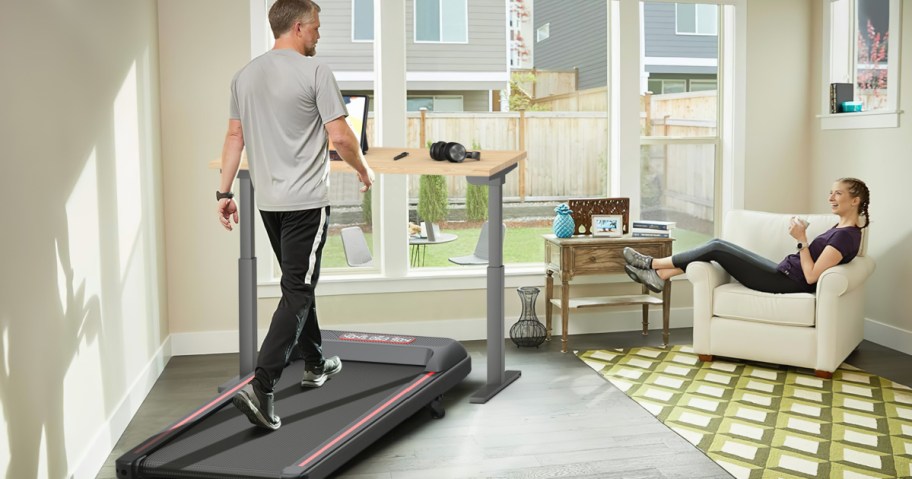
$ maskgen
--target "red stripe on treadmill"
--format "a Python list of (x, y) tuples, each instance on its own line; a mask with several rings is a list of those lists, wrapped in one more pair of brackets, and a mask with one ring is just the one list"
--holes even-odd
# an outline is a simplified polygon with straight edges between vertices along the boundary
[(344, 439), (353, 432), (365, 423), (384, 410), (403, 396), (430, 378), (435, 372), (427, 372), (424, 376), (420, 377), (407, 387), (383, 404), (377, 407), (366, 416), (343, 432), (299, 464), (298, 467), (304, 467), (309, 463), (321, 455), (340, 441)]
[(212, 406), (220, 402), (226, 397), (234, 394), (235, 392), (243, 387), (253, 379), (252, 375), (247, 380), (243, 381), (231, 389), (227, 391), (176, 424), (159, 434), (143, 445), (135, 450), (136, 453), (140, 453), (160, 440), (163, 436), (193, 420)]

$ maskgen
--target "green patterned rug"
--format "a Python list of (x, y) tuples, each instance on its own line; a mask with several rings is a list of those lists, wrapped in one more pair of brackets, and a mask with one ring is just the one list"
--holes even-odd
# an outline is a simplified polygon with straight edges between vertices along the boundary
[(861, 478), (912, 477), (912, 389), (846, 365), (837, 370), (831, 380), (817, 378), (809, 371), (792, 367), (746, 362), (727, 361), (701, 362), (688, 346), (675, 346), (670, 349), (648, 348), (585, 351), (576, 353), (578, 357), (660, 420), (737, 478), (806, 478), (810, 477)]

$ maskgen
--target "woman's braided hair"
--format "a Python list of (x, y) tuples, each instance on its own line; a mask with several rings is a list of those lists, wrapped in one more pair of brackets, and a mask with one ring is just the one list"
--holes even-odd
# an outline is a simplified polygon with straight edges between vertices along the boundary
[(865, 224), (860, 228), (865, 228), (869, 226), (870, 222), (869, 212), (870, 196), (869, 188), (867, 186), (862, 180), (850, 177), (838, 179), (838, 181), (846, 185), (849, 193), (853, 198), (858, 197), (860, 200), (859, 207), (859, 214), (864, 215), (865, 219)]

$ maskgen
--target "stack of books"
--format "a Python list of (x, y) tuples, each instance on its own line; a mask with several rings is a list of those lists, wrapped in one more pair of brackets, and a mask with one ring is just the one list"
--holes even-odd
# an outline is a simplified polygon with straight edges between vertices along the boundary
[(669, 221), (647, 220), (634, 220), (631, 225), (631, 231), (632, 237), (657, 238), (669, 238), (671, 231), (677, 223)]

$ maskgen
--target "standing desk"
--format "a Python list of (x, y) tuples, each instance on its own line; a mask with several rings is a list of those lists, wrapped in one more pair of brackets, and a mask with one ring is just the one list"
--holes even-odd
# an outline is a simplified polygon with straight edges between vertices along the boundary
[[(364, 157), (376, 174), (465, 176), (470, 184), (489, 186), (488, 210), (489, 223), (500, 225), (503, 221), (503, 187), (506, 175), (517, 167), (518, 162), (526, 157), (526, 151), (482, 151), (480, 161), (471, 160), (455, 163), (430, 159), (429, 149), (372, 147)], [(254, 372), (257, 338), (256, 327), (256, 258), (254, 252), (254, 215), (253, 188), (246, 161), (243, 157), (238, 174), (240, 186), (239, 196), (240, 200), (239, 315), (240, 378), (244, 377)], [(489, 232), (489, 260), (487, 268), (487, 384), (470, 397), (470, 403), (485, 403), (520, 376), (521, 371), (505, 370), (504, 329), (504, 298), (503, 233), (501, 228), (491, 228)], [(330, 161), (331, 171), (355, 173), (344, 161)], [(410, 155), (399, 160), (393, 160), (394, 156), (406, 150)], [(210, 167), (220, 168), (220, 160), (210, 161)]]

